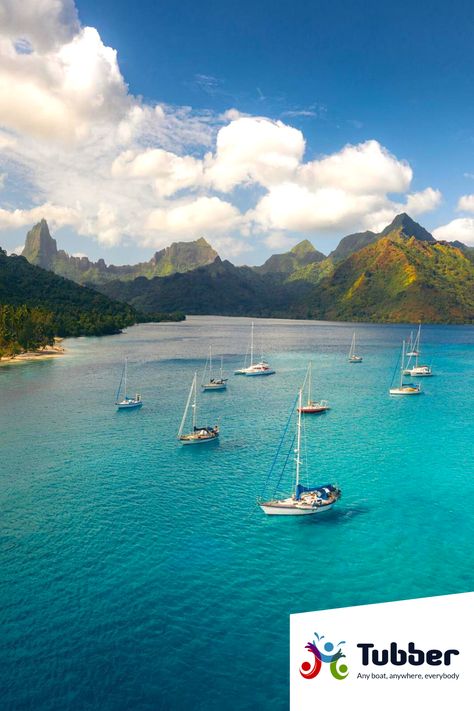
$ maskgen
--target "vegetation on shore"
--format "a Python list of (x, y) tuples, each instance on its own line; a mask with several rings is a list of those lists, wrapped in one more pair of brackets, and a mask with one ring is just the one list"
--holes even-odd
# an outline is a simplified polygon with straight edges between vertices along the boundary
[(9, 256), (0, 248), (0, 351), (6, 356), (39, 349), (54, 342), (54, 337), (89, 336), (99, 336), (119, 333), (124, 328), (136, 323), (162, 321), (179, 321), (185, 319), (184, 314), (176, 312), (172, 314), (151, 311), (144, 315), (128, 304), (116, 301), (95, 291), (31, 264), (23, 257), (13, 255)]

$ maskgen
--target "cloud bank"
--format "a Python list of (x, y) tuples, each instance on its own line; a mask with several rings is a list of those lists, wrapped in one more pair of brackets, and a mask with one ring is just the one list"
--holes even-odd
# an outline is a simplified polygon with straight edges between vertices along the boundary
[[(233, 107), (220, 116), (210, 111), (196, 112), (192, 108), (146, 103), (131, 93), (120, 70), (116, 49), (105, 46), (96, 28), (81, 26), (73, 0), (0, 0), (0, 173), (5, 184), (21, 180), (27, 196), (18, 207), (0, 206), (0, 229), (28, 226), (44, 215), (55, 227), (67, 225), (109, 247), (127, 240), (158, 249), (174, 239), (190, 240), (202, 235), (211, 237), (229, 257), (251, 248), (258, 242), (271, 246), (291, 244), (299, 235), (383, 227), (398, 211), (405, 210), (416, 216), (437, 207), (442, 199), (439, 191), (429, 187), (419, 192), (409, 192), (413, 177), (412, 167), (375, 140), (344, 146), (330, 155), (309, 157), (303, 131), (269, 117), (244, 115)], [(469, 209), (473, 196), (464, 196), (462, 209)]]

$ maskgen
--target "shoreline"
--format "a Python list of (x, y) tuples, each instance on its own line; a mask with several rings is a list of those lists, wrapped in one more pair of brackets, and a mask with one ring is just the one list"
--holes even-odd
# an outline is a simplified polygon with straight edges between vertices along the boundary
[(34, 351), (27, 351), (14, 356), (6, 357), (0, 357), (0, 366), (10, 364), (35, 361), (36, 360), (44, 360), (57, 357), (66, 353), (65, 348), (58, 344), (50, 346)]

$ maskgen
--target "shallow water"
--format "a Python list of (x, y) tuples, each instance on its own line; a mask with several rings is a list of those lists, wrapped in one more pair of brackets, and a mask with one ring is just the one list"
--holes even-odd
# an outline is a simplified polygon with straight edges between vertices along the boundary
[[(229, 373), (242, 364), (250, 331), (248, 319), (193, 317), (181, 324), (140, 325), (117, 337), (66, 340), (67, 355), (51, 360), (0, 368), (1, 636), (0, 680), (3, 691), (2, 709), (99, 709), (103, 711), (129, 709), (287, 709), (288, 615), (292, 612), (474, 590), (474, 494), (472, 436), (474, 393), (474, 332), (471, 327), (423, 327), (423, 361), (432, 362), (436, 377), (422, 380), (424, 395), (412, 398), (390, 399), (388, 391), (406, 326), (356, 325), (362, 365), (346, 362), (353, 328), (350, 324), (257, 320), (256, 334), (277, 374), (267, 378), (230, 377), (228, 391), (200, 395), (200, 422), (221, 425), (221, 442), (203, 447), (178, 447), (175, 438), (194, 371), (202, 371), (210, 340)], [(344, 496), (335, 509), (320, 516), (293, 519), (265, 516), (255, 505), (310, 356), (314, 365), (314, 396), (330, 400), (331, 412), (305, 420), (305, 441), (311, 483), (339, 482)], [(128, 354), (130, 391), (143, 392), (143, 410), (117, 413), (113, 403), (124, 356)]]

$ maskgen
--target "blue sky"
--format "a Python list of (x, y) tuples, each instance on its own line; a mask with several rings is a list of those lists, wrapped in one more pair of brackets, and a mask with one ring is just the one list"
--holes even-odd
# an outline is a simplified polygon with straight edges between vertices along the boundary
[[(122, 80), (129, 89), (105, 86), (111, 104), (126, 94), (143, 107), (168, 106), (166, 133), (149, 124), (127, 149), (137, 157), (141, 151), (162, 150), (202, 161), (206, 151), (217, 158), (217, 131), (240, 116), (259, 117), (299, 130), (305, 143), (305, 154), (297, 159), (299, 166), (339, 154), (347, 144), (362, 146), (373, 140), (394, 159), (387, 170), (409, 163), (411, 178), (396, 176), (375, 200), (372, 187), (345, 195), (358, 204), (332, 220), (317, 213), (322, 203), (308, 177), (260, 177), (259, 168), (249, 167), (247, 179), (218, 180), (190, 181), (172, 193), (161, 185), (155, 206), (151, 194), (144, 210), (160, 212), (140, 225), (130, 196), (130, 216), (113, 203), (119, 187), (96, 185), (95, 195), (105, 194), (99, 209), (84, 190), (84, 175), (71, 180), (71, 191), (76, 187), (81, 216), (73, 195), (66, 195), (44, 177), (44, 165), (28, 171), (17, 152), (0, 171), (4, 175), (3, 208), (10, 210), (45, 204), (58, 207), (55, 229), (59, 243), (71, 252), (84, 252), (116, 263), (146, 257), (157, 248), (176, 239), (193, 238), (182, 230), (182, 213), (169, 215), (169, 211), (202, 195), (214, 200), (201, 224), (209, 227), (208, 239), (236, 263), (255, 263), (307, 236), (325, 253), (347, 232), (377, 226), (412, 194), (424, 194), (426, 199), (415, 218), (430, 229), (442, 228), (439, 237), (474, 241), (474, 93), (473, 88), (474, 6), (471, 2), (357, 2), (336, 0), (305, 2), (191, 1), (173, 2), (106, 0), (76, 0), (77, 17), (71, 0), (64, 0), (69, 21), (56, 20), (66, 44), (86, 27), (95, 28), (103, 46), (115, 49)], [(54, 148), (61, 153), (65, 180), (68, 153), (78, 172), (76, 153), (86, 155), (84, 135), (105, 119), (94, 114), (73, 144)], [(313, 193), (301, 202), (308, 219), (277, 214), (278, 199), (300, 201), (301, 194), (287, 189), (289, 181)], [(27, 36), (34, 53), (43, 42), (52, 58), (57, 51), (20, 17), (9, 33), (13, 42)], [(14, 222), (0, 233), (0, 243), (12, 249), (26, 229)], [(33, 137), (43, 147), (57, 139), (35, 129)], [(215, 220), (229, 227), (220, 233), (207, 215), (210, 209), (219, 208)], [(330, 183), (318, 181), (317, 190), (338, 187), (332, 169)], [(122, 223), (131, 218), (125, 234), (117, 235), (114, 219)], [(110, 164), (124, 151), (123, 143), (110, 150)], [(19, 140), (32, 141), (31, 127), (26, 126)], [(16, 124), (3, 123), (0, 105), (0, 122), (11, 136)], [(227, 140), (245, 141), (245, 125), (240, 132)], [(93, 173), (98, 165), (96, 152), (88, 162)], [(127, 163), (127, 195), (133, 178)], [(290, 134), (280, 131), (283, 151)], [(372, 216), (362, 220), (363, 205)], [(76, 212), (66, 218), (59, 208)], [(260, 206), (268, 191), (273, 196)], [(83, 98), (93, 104), (93, 93)], [(200, 175), (202, 165), (191, 166)], [(235, 115), (222, 118), (232, 108)], [(312, 166), (319, 177), (320, 165)], [(293, 157), (299, 153), (296, 140)]]

